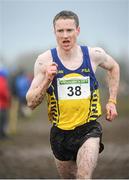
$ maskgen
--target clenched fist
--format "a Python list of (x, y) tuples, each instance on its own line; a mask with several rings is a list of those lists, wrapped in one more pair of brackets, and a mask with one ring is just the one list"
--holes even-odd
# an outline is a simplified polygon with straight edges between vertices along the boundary
[(57, 64), (53, 62), (53, 63), (47, 66), (45, 72), (45, 76), (46, 80), (48, 80), (49, 82), (53, 82), (52, 81), (54, 77), (57, 73), (57, 69), (58, 65)]
[(114, 120), (117, 116), (117, 114), (116, 105), (114, 103), (108, 102), (106, 106), (107, 115), (106, 116), (106, 120), (110, 121)]

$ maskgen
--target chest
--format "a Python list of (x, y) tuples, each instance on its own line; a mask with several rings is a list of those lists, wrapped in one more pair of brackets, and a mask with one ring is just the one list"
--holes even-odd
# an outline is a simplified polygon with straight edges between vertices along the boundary
[(64, 67), (65, 67), (70, 70), (75, 70), (79, 68), (82, 64), (83, 62), (83, 55), (81, 54), (76, 55), (78, 56), (73, 57), (69, 57), (61, 58), (60, 60)]

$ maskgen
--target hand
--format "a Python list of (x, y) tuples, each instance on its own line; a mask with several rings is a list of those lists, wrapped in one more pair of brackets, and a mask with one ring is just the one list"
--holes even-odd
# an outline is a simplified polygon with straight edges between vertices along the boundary
[(110, 102), (109, 101), (106, 105), (106, 109), (107, 113), (106, 116), (106, 120), (111, 121), (112, 121), (116, 118), (118, 114), (117, 115), (116, 105), (114, 103)]
[(58, 65), (57, 64), (53, 62), (53, 63), (47, 66), (46, 69), (46, 73), (45, 77), (47, 80), (47, 81), (51, 82), (56, 74), (57, 74), (57, 69)]

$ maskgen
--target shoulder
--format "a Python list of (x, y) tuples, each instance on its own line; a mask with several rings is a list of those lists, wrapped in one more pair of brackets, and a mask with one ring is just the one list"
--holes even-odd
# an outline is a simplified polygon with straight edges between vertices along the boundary
[(49, 64), (47, 63), (52, 62), (52, 59), (51, 52), (52, 51), (48, 50), (43, 53), (37, 56), (39, 57), (36, 59), (36, 64)]
[(103, 48), (99, 47), (88, 47), (89, 51), (89, 53), (91, 61), (97, 65), (101, 64), (102, 62), (106, 61), (107, 57), (107, 54)]
[(99, 66), (103, 68), (108, 70), (115, 66), (117, 64), (113, 57), (111, 56), (107, 53), (105, 51), (103, 48), (97, 47), (91, 48), (90, 46), (89, 51), (89, 53), (91, 61), (91, 63), (94, 69), (96, 70), (97, 66)]
[(95, 73), (98, 66), (100, 66), (100, 64), (104, 62), (105, 61), (106, 61), (107, 56), (103, 48), (99, 47), (88, 47), (89, 55), (92, 68), (94, 72)]
[(43, 71), (46, 67), (47, 65), (52, 63), (53, 60), (51, 55), (51, 51), (49, 50), (48, 50), (43, 53), (38, 55), (38, 56), (35, 63), (34, 68), (34, 74), (36, 75), (37, 74), (42, 70)]

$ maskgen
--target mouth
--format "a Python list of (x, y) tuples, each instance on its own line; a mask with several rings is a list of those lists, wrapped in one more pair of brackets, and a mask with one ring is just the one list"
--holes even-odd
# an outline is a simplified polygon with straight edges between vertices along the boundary
[(69, 40), (65, 40), (63, 41), (62, 41), (64, 46), (68, 46), (70, 43), (70, 41)]
[(71, 41), (67, 40), (63, 40), (63, 43), (69, 43)]

